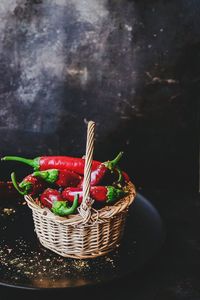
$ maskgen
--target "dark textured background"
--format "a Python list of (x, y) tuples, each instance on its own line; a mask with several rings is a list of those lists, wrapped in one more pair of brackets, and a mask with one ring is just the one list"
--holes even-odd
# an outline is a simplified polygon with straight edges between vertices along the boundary
[(97, 123), (95, 158), (105, 160), (112, 158), (122, 148), (126, 153), (122, 164), (135, 179), (137, 185), (148, 184), (158, 186), (179, 185), (196, 184), (197, 166), (197, 106), (199, 79), (200, 45), (199, 24), (200, 3), (196, 0), (169, 1), (87, 0), (54, 0), (48, 1), (32, 0), (2, 0), (0, 6), (0, 79), (0, 154), (15, 154), (33, 156), (44, 154), (65, 154), (77, 156), (84, 154), (85, 144), (86, 123), (90, 118)]
[[(200, 276), (200, 209), (198, 191), (198, 145), (199, 133), (198, 123), (200, 68), (200, 2), (196, 0), (171, 0), (167, 1), (145, 0), (130, 1), (126, 0), (39, 0), (35, 1), (15, 0), (1, 0), (0, 5), (0, 141), (0, 155), (15, 154), (34, 156), (45, 154), (83, 155), (85, 146), (86, 123), (91, 118), (97, 123), (95, 158), (105, 160), (112, 157), (121, 149), (126, 153), (121, 164), (131, 175), (138, 188), (158, 209), (166, 225), (167, 233), (166, 242), (162, 250), (150, 264), (135, 277), (131, 276), (113, 284), (95, 289), (68, 292), (67, 296), (78, 299), (84, 294), (91, 300), (97, 292), (96, 299), (109, 298), (126, 298), (131, 294), (134, 299), (171, 300), (200, 300), (199, 280)], [(39, 294), (3, 290), (7, 300), (11, 294), (38, 299)], [(5, 178), (14, 167), (13, 163), (7, 163), (8, 170), (6, 175), (1, 164), (1, 176)], [(45, 295), (55, 297), (58, 293)], [(46, 296), (40, 294), (41, 300)], [(58, 295), (66, 297), (66, 293)]]

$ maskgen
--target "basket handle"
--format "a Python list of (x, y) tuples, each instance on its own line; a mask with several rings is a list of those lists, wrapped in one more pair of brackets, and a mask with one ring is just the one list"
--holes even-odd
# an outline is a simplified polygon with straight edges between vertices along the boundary
[(83, 217), (84, 221), (84, 222), (88, 222), (91, 216), (91, 207), (94, 201), (90, 198), (90, 190), (91, 174), (91, 170), (93, 158), (94, 144), (94, 143), (95, 123), (96, 122), (90, 121), (88, 122), (87, 131), (86, 154), (85, 157), (84, 175), (83, 186), (83, 199), (81, 204), (79, 208), (79, 212), (82, 217)]

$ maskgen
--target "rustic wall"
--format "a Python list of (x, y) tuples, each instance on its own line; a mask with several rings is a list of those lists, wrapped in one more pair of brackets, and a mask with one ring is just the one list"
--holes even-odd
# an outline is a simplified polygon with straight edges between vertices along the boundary
[(22, 154), (32, 156), (48, 153), (57, 153), (73, 155), (83, 155), (85, 145), (85, 133), (87, 120), (92, 119), (97, 123), (95, 158), (106, 160), (122, 149), (126, 152), (123, 164), (136, 179), (139, 184), (148, 183), (157, 185), (172, 184), (178, 181), (180, 185), (195, 182), (195, 141), (197, 141), (197, 95), (199, 82), (200, 40), (199, 30), (200, 26), (200, 3), (196, 0), (171, 1), (89, 0), (1, 0), (0, 9), (0, 139), (1, 154)]

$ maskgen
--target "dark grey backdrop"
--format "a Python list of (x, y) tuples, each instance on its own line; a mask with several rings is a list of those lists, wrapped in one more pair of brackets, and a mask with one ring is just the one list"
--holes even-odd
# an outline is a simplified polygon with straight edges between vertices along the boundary
[[(198, 129), (197, 119), (200, 57), (200, 4), (198, 0), (149, 1), (107, 0), (19, 0), (1, 0), (0, 7), (0, 155), (13, 154), (32, 156), (47, 154), (62, 154), (78, 156), (84, 154), (85, 144), (86, 123), (90, 118), (97, 123), (95, 158), (105, 160), (113, 157), (119, 150), (124, 150), (125, 154), (122, 165), (131, 175), (138, 186), (149, 185), (157, 187), (161, 186), (179, 188), (197, 187)], [(9, 163), (9, 171), (14, 167)], [(3, 168), (1, 164), (1, 173), (3, 177)]]

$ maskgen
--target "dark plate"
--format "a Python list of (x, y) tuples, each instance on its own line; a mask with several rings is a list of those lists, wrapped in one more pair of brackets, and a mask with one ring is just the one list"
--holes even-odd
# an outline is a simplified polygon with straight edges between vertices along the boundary
[(90, 285), (109, 281), (123, 276), (131, 272), (135, 272), (141, 269), (144, 265), (160, 248), (164, 238), (162, 222), (158, 213), (151, 203), (145, 199), (142, 195), (138, 195), (130, 210), (123, 239), (120, 246), (113, 252), (108, 255), (94, 259), (79, 260), (64, 258), (44, 248), (38, 241), (33, 229), (33, 223), (30, 209), (22, 201), (5, 201), (1, 200), (0, 217), (0, 234), (1, 238), (0, 245), (0, 285), (28, 289), (66, 288)]

